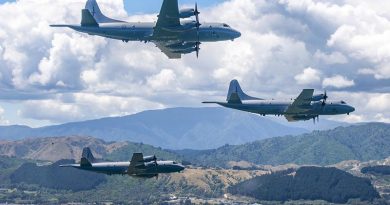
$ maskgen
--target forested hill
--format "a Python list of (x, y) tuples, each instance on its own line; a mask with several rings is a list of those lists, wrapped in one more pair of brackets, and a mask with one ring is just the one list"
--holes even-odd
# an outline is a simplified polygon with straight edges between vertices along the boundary
[(309, 134), (305, 134), (293, 137), (291, 136), (272, 138), (236, 146), (228, 145), (222, 147), (214, 150), (204, 151), (181, 151), (179, 153), (185, 156), (186, 160), (190, 160), (196, 163), (204, 165), (226, 167), (229, 161), (247, 161), (256, 164), (268, 164), (275, 165), (292, 163), (301, 164), (326, 165), (334, 164), (346, 160), (357, 160), (364, 161), (382, 159), (390, 156), (390, 124), (378, 123), (370, 123), (368, 124), (356, 125), (348, 127), (341, 127), (326, 131), (315, 131)]
[(347, 203), (349, 199), (356, 199), (358, 198), (363, 201), (371, 201), (376, 198), (380, 198), (379, 194), (368, 179), (356, 177), (346, 172), (333, 168), (311, 167), (303, 167), (298, 169), (295, 173), (287, 171), (260, 176), (254, 178), (240, 183), (229, 188), (229, 193), (252, 197), (261, 200), (269, 201), (306, 200), (322, 199), (334, 203)]

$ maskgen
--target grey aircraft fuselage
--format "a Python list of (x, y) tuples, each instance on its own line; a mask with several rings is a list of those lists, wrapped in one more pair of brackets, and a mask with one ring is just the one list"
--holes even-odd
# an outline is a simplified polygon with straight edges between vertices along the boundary
[(348, 114), (353, 112), (356, 110), (351, 106), (342, 101), (328, 101), (326, 105), (322, 105), (322, 102), (313, 102), (308, 106), (306, 107), (307, 111), (300, 111), (299, 113), (291, 112), (287, 112), (289, 106), (291, 106), (294, 100), (288, 101), (264, 100), (254, 101), (244, 101), (240, 104), (217, 102), (215, 103), (225, 107), (239, 110), (258, 114), (263, 115), (297, 115), (295, 114), (304, 115), (333, 115)]
[(90, 148), (86, 146), (83, 150), (81, 159), (79, 164), (72, 164), (60, 165), (60, 167), (70, 167), (88, 171), (110, 175), (128, 175), (133, 177), (146, 178), (158, 177), (159, 174), (163, 174), (179, 172), (183, 171), (186, 168), (182, 165), (173, 161), (157, 161), (156, 156), (148, 156), (144, 157), (142, 153), (134, 153), (132, 157), (131, 161), (123, 162), (102, 162), (94, 157)]
[[(81, 12), (82, 16), (80, 25), (64, 24), (60, 24), (50, 25), (53, 27), (68, 27), (79, 32), (127, 42), (131, 41), (152, 42), (170, 59), (180, 59), (183, 54), (196, 53), (197, 57), (199, 56), (200, 46), (202, 42), (214, 42), (232, 40), (240, 37), (241, 33), (224, 23), (207, 23), (201, 24), (199, 21), (199, 11), (196, 3), (195, 9), (183, 9), (179, 10), (178, 4), (178, 0), (164, 0), (156, 22), (128, 22), (109, 18), (102, 13), (96, 0), (87, 0), (85, 7)], [(194, 16), (196, 20), (189, 20)]]
[(315, 89), (304, 89), (298, 97), (287, 101), (267, 100), (250, 96), (243, 91), (237, 80), (231, 80), (229, 88), (226, 102), (203, 102), (206, 103), (217, 104), (228, 108), (259, 114), (264, 116), (269, 115), (281, 116), (283, 114), (289, 122), (314, 119), (312, 120), (318, 119), (320, 115), (334, 115), (349, 114), (355, 111), (355, 108), (342, 101), (327, 101), (327, 94), (313, 95)]
[[(127, 22), (117, 22), (115, 23), (101, 23), (98, 27), (75, 25), (69, 25), (65, 26), (75, 30), (79, 32), (90, 34), (118, 40), (127, 41), (141, 41), (145, 42), (152, 41), (169, 41), (198, 42), (213, 42), (220, 41), (233, 40), (241, 36), (241, 33), (233, 29), (226, 24), (220, 23), (204, 23), (199, 27), (199, 31), (195, 28), (190, 29), (186, 31), (178, 32), (176, 36), (154, 36), (153, 34), (156, 23), (145, 23), (139, 22), (135, 23)], [(198, 36), (198, 31), (199, 33), (199, 39)]]
[(179, 172), (184, 171), (185, 167), (173, 161), (157, 161), (157, 164), (150, 163), (141, 169), (137, 169), (137, 171), (133, 173), (128, 172), (131, 162), (108, 162), (92, 163), (91, 166), (83, 166), (79, 164), (65, 165), (61, 165), (61, 167), (71, 167), (87, 171), (90, 171), (110, 175), (128, 175), (136, 177), (142, 177), (147, 176), (154, 177), (155, 175), (162, 174)]

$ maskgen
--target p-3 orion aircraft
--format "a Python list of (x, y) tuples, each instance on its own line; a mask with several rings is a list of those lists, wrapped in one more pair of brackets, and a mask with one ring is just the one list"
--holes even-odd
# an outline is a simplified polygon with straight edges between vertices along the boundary
[(159, 174), (181, 172), (186, 168), (184, 166), (173, 161), (157, 161), (156, 156), (150, 156), (144, 157), (142, 153), (134, 153), (130, 162), (101, 162), (94, 157), (89, 147), (83, 149), (82, 157), (79, 164), (60, 165), (60, 167), (71, 167), (83, 170), (111, 175), (128, 175), (134, 177), (145, 178), (149, 178), (158, 177)]
[[(178, 4), (178, 0), (164, 0), (158, 18), (157, 22), (128, 22), (112, 19), (105, 16), (101, 11), (96, 0), (88, 0), (85, 7), (82, 11), (82, 16), (81, 25), (50, 25), (53, 27), (68, 27), (77, 31), (92, 35), (96, 35), (108, 38), (120, 40), (124, 42), (135, 41), (148, 42), (152, 42), (164, 53), (171, 59), (180, 59), (182, 54), (187, 54), (195, 52), (198, 58), (201, 42), (215, 42), (220, 41), (233, 40), (241, 36), (241, 33), (232, 28), (227, 23), (207, 23), (201, 24), (199, 21), (199, 12), (196, 4), (194, 9), (183, 9), (179, 10)], [(187, 19), (195, 16), (195, 20), (187, 20), (181, 21), (181, 19)]]
[(324, 94), (314, 95), (314, 89), (304, 89), (298, 97), (289, 101), (266, 100), (259, 98), (249, 96), (243, 92), (237, 80), (232, 80), (229, 89), (227, 97), (227, 102), (202, 102), (205, 103), (214, 103), (229, 108), (259, 114), (263, 116), (270, 115), (274, 115), (279, 116), (284, 115), (289, 122), (298, 121), (304, 121), (312, 119), (315, 123), (315, 119), (319, 120), (319, 115), (332, 115), (349, 114), (355, 111), (355, 108), (342, 101), (332, 101), (334, 102), (327, 101), (328, 97), (327, 93)]

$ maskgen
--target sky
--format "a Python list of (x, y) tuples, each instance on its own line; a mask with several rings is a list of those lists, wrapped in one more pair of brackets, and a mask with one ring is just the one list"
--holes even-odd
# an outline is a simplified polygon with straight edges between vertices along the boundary
[[(34, 127), (113, 116), (122, 116), (146, 110), (173, 107), (202, 107), (201, 102), (207, 100), (225, 100), (230, 79), (238, 79), (247, 93), (264, 98), (286, 99), (296, 97), (303, 88), (314, 88), (320, 94), (326, 89), (331, 100), (344, 100), (355, 107), (357, 111), (350, 115), (325, 117), (329, 119), (350, 122), (366, 122), (371, 121), (390, 122), (390, 5), (382, 0), (205, 0), (198, 0), (201, 13), (201, 21), (227, 23), (242, 33), (242, 37), (234, 41), (202, 44), (199, 60), (195, 55), (186, 55), (180, 60), (169, 60), (154, 45), (135, 42), (126, 43), (78, 33), (69, 29), (49, 28), (50, 24), (68, 23), (72, 24), (80, 22), (80, 10), (85, 4), (85, 0), (28, 0), (8, 1), (0, 0), (0, 125), (20, 124)], [(137, 1), (133, 0), (98, 0), (102, 10), (108, 16), (129, 21), (156, 21), (162, 0)], [(180, 7), (192, 7), (196, 1), (180, 0)]]

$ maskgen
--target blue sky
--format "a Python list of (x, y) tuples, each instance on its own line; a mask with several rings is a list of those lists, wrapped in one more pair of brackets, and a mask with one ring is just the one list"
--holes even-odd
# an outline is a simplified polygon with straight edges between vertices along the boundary
[[(125, 6), (126, 10), (129, 14), (140, 13), (154, 13), (158, 12), (161, 6), (161, 0), (141, 0), (143, 1), (137, 0), (126, 0), (125, 2)], [(222, 0), (197, 0), (199, 1), (191, 0), (181, 0), (179, 4), (191, 5), (195, 5), (195, 1), (196, 2), (201, 6), (205, 6), (206, 7), (218, 4), (219, 3), (224, 1)]]
[[(0, 0), (0, 94), (0, 124), (22, 124), (38, 126), (130, 114), (145, 110), (172, 107), (196, 107), (203, 106), (200, 102), (207, 100), (225, 100), (228, 83), (234, 78), (240, 81), (244, 90), (253, 95), (265, 98), (287, 99), (295, 97), (303, 88), (314, 88), (319, 93), (327, 90), (331, 100), (343, 100), (356, 107), (356, 112), (349, 116), (330, 117), (329, 119), (353, 122), (377, 121), (390, 122), (390, 40), (390, 5), (382, 0), (363, 1), (357, 0), (307, 0), (303, 1), (291, 0), (278, 1), (268, 0), (198, 0), (202, 21), (211, 21), (227, 23), (242, 33), (242, 37), (232, 42), (202, 43), (200, 56), (197, 60), (195, 55), (187, 55), (178, 61), (169, 60), (152, 44), (133, 42), (128, 43), (80, 34), (69, 29), (52, 29), (48, 25), (54, 23), (73, 23), (79, 21), (82, 2), (77, 1), (22, 0), (9, 4), (4, 4), (5, 0)], [(120, 18), (155, 19), (163, 0), (124, 1), (114, 0), (99, 0), (107, 15)], [(196, 2), (192, 0), (181, 0), (180, 5), (193, 6)]]
[[(162, 0), (125, 0), (125, 7), (126, 11), (130, 14), (143, 13), (155, 13), (159, 11), (161, 4)], [(223, 0), (197, 0), (199, 1), (191, 0), (181, 0), (180, 3), (183, 4), (190, 5), (194, 5), (196, 1), (200, 6), (206, 6), (206, 7), (218, 4), (219, 3), (225, 1)], [(15, 0), (0, 0), (0, 4), (7, 2), (12, 2)]]

